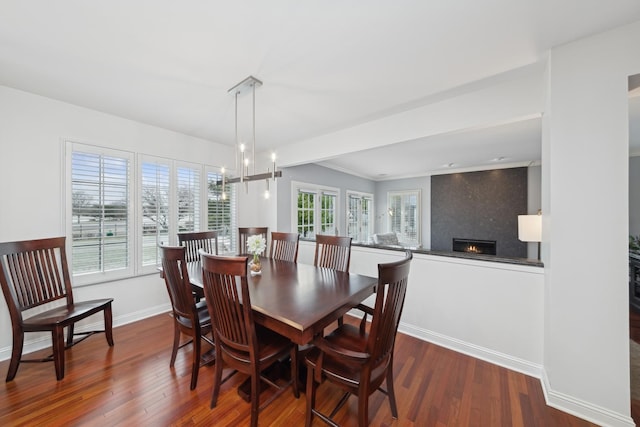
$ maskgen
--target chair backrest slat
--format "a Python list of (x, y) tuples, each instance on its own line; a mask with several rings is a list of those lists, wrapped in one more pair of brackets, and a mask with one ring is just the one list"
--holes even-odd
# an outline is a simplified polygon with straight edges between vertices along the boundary
[(268, 227), (238, 227), (238, 246), (237, 250), (238, 254), (248, 254), (247, 245), (247, 241), (250, 236), (256, 235), (260, 235), (264, 238), (266, 243), (268, 244)]
[(375, 366), (391, 356), (394, 347), (395, 339), (404, 303), (407, 287), (410, 264), (413, 256), (411, 252), (407, 250), (405, 259), (395, 262), (378, 265), (379, 276), (374, 311), (367, 348), (372, 357), (372, 361)]
[(178, 233), (178, 239), (179, 245), (186, 247), (185, 258), (187, 262), (192, 262), (200, 260), (199, 250), (201, 249), (208, 253), (214, 254), (218, 255), (218, 231), (208, 230), (210, 231), (194, 232), (188, 232)]
[(0, 243), (0, 283), (10, 310), (17, 314), (29, 309), (61, 299), (67, 298), (67, 305), (73, 304), (73, 298), (68, 270), (66, 264), (65, 237), (13, 242)]
[(299, 235), (298, 233), (272, 232), (271, 236), (270, 257), (271, 259), (288, 261), (293, 262), (297, 262)]
[(190, 282), (186, 266), (185, 255), (185, 247), (160, 246), (162, 266), (162, 271), (170, 298), (174, 315), (179, 322), (186, 322), (189, 326), (193, 322), (195, 327), (197, 316), (194, 299), (192, 294)]
[(324, 235), (316, 235), (316, 243), (314, 259), (314, 265), (318, 267), (323, 267), (345, 272), (349, 271), (351, 247), (351, 237)]

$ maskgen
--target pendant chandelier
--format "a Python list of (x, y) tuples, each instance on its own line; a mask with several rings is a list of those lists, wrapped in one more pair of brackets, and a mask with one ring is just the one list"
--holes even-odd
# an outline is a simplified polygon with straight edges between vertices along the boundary
[[(272, 153), (271, 157), (272, 169), (268, 168), (266, 173), (256, 173), (256, 149), (255, 126), (255, 92), (256, 88), (262, 85), (262, 82), (253, 76), (249, 76), (239, 83), (231, 88), (228, 92), (233, 94), (235, 99), (235, 163), (236, 171), (240, 172), (239, 176), (233, 177), (227, 177), (223, 167), (222, 172), (222, 181), (218, 183), (222, 185), (223, 198), (226, 198), (225, 187), (226, 184), (245, 183), (245, 191), (248, 191), (248, 181), (266, 180), (265, 198), (269, 198), (269, 181), (282, 176), (282, 172), (276, 170), (275, 153)], [(240, 142), (238, 131), (238, 97), (250, 92), (252, 95), (252, 144), (250, 152), (248, 148), (245, 144)], [(253, 168), (251, 175), (249, 172), (249, 166), (252, 162)]]

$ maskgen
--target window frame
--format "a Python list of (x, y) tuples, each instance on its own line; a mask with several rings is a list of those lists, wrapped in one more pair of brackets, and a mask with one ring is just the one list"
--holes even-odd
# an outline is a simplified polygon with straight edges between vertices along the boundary
[[(346, 190), (346, 215), (345, 219), (346, 227), (346, 235), (352, 237), (352, 242), (356, 243), (367, 244), (371, 243), (374, 232), (374, 210), (375, 202), (373, 194), (354, 190)], [(351, 211), (351, 205), (350, 201), (352, 198), (358, 200), (356, 216), (357, 232), (353, 235), (350, 228), (351, 223), (350, 219)], [(364, 218), (362, 212), (363, 208), (362, 203), (363, 199), (368, 201), (369, 208), (367, 216), (368, 218), (367, 230), (365, 234), (363, 234), (363, 225), (362, 223)]]
[[(218, 245), (219, 255), (227, 255), (236, 254), (237, 236), (237, 194), (236, 185), (232, 184), (226, 184), (222, 190), (226, 193), (229, 201), (229, 207), (231, 219), (228, 232), (220, 234), (220, 230), (216, 230), (219, 232)], [(205, 212), (205, 225), (207, 230), (211, 230), (209, 220), (209, 181), (210, 175), (214, 175), (222, 180), (222, 168), (205, 167), (205, 178), (206, 184), (204, 190), (206, 203), (203, 203)], [(224, 242), (228, 239), (229, 246), (225, 249)]]
[[(173, 210), (176, 220), (173, 224), (175, 228), (172, 236), (179, 232), (189, 232), (207, 230), (202, 226), (206, 223), (202, 219), (207, 217), (202, 215), (206, 211), (206, 207), (203, 202), (207, 196), (206, 191), (207, 183), (203, 165), (181, 161), (173, 160), (174, 164), (174, 169), (173, 176), (175, 180), (175, 185), (171, 186), (174, 192), (173, 206)], [(180, 216), (182, 211), (180, 204), (180, 186), (181, 181), (180, 170), (182, 169), (193, 171), (197, 181), (197, 188), (193, 189), (195, 201), (194, 199), (195, 208), (193, 209), (194, 219), (191, 226), (180, 226)]]
[[(314, 203), (313, 210), (314, 214), (313, 227), (314, 232), (312, 236), (306, 236), (300, 233), (300, 239), (314, 241), (317, 234), (336, 234), (339, 229), (338, 225), (339, 219), (338, 214), (340, 211), (340, 189), (338, 188), (315, 184), (291, 181), (291, 229), (295, 232), (299, 232), (298, 215), (298, 194), (302, 192), (314, 195)], [(318, 232), (322, 227), (322, 209), (323, 211), (322, 200), (323, 196), (333, 197), (334, 202), (333, 211), (333, 228), (331, 232), (327, 233), (322, 233)]]
[(138, 209), (138, 230), (136, 234), (139, 240), (137, 251), (139, 262), (137, 262), (138, 272), (141, 274), (157, 271), (157, 266), (160, 261), (160, 255), (159, 250), (156, 250), (156, 264), (144, 264), (144, 252), (145, 248), (144, 243), (145, 238), (144, 234), (145, 226), (145, 222), (144, 211), (142, 207), (144, 200), (143, 176), (145, 163), (152, 163), (158, 165), (164, 165), (168, 168), (167, 211), (168, 220), (167, 233), (167, 239), (163, 240), (161, 234), (156, 231), (156, 244), (172, 244), (171, 236), (174, 234), (173, 224), (175, 215), (171, 207), (173, 205), (174, 191), (173, 180), (174, 182), (174, 166), (171, 159), (147, 155), (139, 155), (138, 162), (137, 180), (136, 182), (139, 196), (136, 201), (136, 206)]
[[(136, 233), (135, 209), (131, 207), (136, 199), (136, 186), (132, 184), (132, 178), (135, 174), (136, 165), (134, 152), (109, 148), (68, 140), (64, 142), (65, 160), (65, 192), (66, 196), (65, 211), (63, 216), (65, 224), (66, 236), (71, 236), (66, 240), (67, 256), (70, 269), (70, 273), (73, 277), (74, 286), (81, 286), (121, 279), (133, 276), (136, 270), (137, 258), (135, 249)], [(74, 257), (73, 253), (74, 243), (73, 218), (73, 189), (74, 185), (73, 170), (73, 153), (84, 153), (92, 155), (113, 157), (127, 159), (126, 183), (127, 187), (127, 229), (126, 236), (127, 264), (123, 269), (109, 270), (102, 270), (84, 273), (74, 273), (73, 268)]]
[[(389, 191), (387, 194), (387, 207), (393, 211), (393, 215), (387, 215), (387, 229), (391, 232), (395, 232), (400, 243), (406, 246), (417, 246), (421, 245), (421, 192), (420, 188), (415, 190), (411, 190)], [(401, 229), (404, 228), (406, 222), (405, 205), (402, 201), (406, 197), (415, 197), (416, 201), (415, 206), (415, 230), (416, 238), (414, 239), (408, 238), (406, 233), (401, 230), (397, 232), (394, 228), (393, 220), (399, 216)], [(398, 213), (394, 208), (392, 201), (392, 197), (401, 197), (400, 212)]]
[[(157, 254), (156, 264), (144, 264), (144, 248), (143, 175), (143, 167), (145, 163), (154, 163), (168, 167), (169, 171), (168, 211), (169, 221), (167, 240), (156, 235), (156, 242), (171, 245), (177, 245), (178, 219), (178, 176), (179, 168), (189, 168), (193, 170), (193, 176), (197, 177), (197, 190), (194, 189), (194, 196), (198, 205), (196, 214), (198, 218), (193, 225), (194, 231), (203, 231), (208, 229), (208, 179), (210, 172), (221, 176), (222, 168), (213, 166), (146, 154), (98, 146), (93, 144), (62, 139), (64, 178), (63, 184), (65, 201), (63, 205), (62, 219), (66, 235), (71, 237), (67, 240), (67, 253), (74, 286), (83, 286), (97, 284), (151, 274), (157, 274), (160, 260)], [(126, 185), (127, 189), (127, 239), (126, 268), (113, 271), (105, 271), (82, 273), (74, 273), (73, 262), (73, 223), (74, 219), (73, 210), (73, 157), (76, 152), (127, 159)], [(237, 205), (235, 191), (232, 186), (227, 186), (226, 191), (233, 197), (229, 206), (231, 222), (230, 238), (235, 239), (234, 227), (237, 223)]]

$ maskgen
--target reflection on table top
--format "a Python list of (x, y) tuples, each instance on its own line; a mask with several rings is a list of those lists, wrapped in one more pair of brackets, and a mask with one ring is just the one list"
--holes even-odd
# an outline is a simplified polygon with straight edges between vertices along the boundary
[[(323, 329), (373, 293), (378, 280), (372, 277), (341, 272), (311, 265), (262, 258), (262, 274), (254, 276), (248, 275), (249, 290), (255, 321), (287, 337), (299, 344), (305, 344), (311, 341), (314, 335), (321, 333)], [(188, 271), (192, 285), (197, 288), (203, 288), (200, 262), (188, 263)]]

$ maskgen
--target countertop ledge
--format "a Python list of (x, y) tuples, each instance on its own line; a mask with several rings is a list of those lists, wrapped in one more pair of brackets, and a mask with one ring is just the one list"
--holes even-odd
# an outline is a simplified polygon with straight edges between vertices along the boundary
[(538, 267), (544, 267), (544, 264), (539, 260), (526, 258), (508, 257), (502, 257), (491, 255), (476, 254), (472, 253), (443, 251), (419, 249), (414, 249), (409, 247), (377, 245), (373, 244), (364, 244), (354, 243), (351, 245), (359, 247), (382, 249), (387, 250), (404, 251), (408, 249), (415, 253), (446, 257), (457, 258), (481, 261), (486, 261), (510, 264)]

